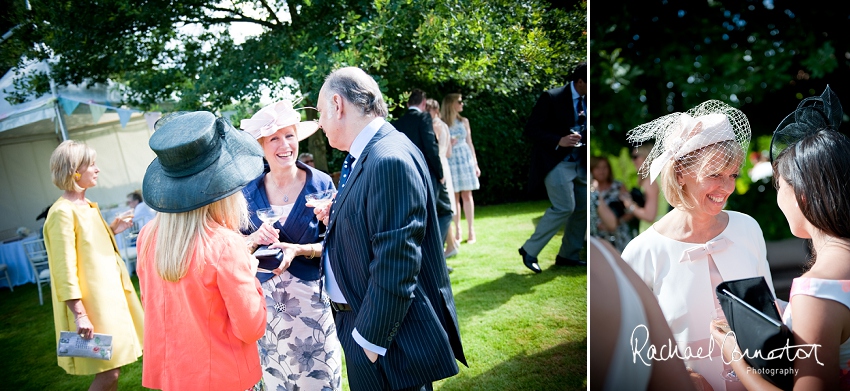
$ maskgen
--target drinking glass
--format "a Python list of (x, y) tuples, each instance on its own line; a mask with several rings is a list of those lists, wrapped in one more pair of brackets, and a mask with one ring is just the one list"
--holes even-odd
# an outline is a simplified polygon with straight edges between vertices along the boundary
[(257, 210), (257, 217), (264, 222), (273, 225), (277, 221), (283, 216), (284, 211), (282, 207), (274, 207), (262, 208)]
[[(306, 205), (308, 207), (320, 208), (324, 208), (332, 203), (337, 191), (332, 189), (321, 191), (314, 193), (312, 193), (305, 195)], [(325, 233), (323, 231), (318, 237), (325, 238)]]
[[(746, 391), (746, 389), (740, 381), (732, 367), (724, 362), (723, 365), (723, 369), (721, 375), (725, 383), (726, 391)], [(713, 326), (721, 327), (725, 333), (729, 333), (731, 330), (726, 317), (721, 308), (716, 308), (710, 312)]]
[[(581, 132), (579, 127), (574, 127), (576, 128), (570, 128), (571, 133), (581, 136)], [(580, 147), (584, 145), (580, 140), (575, 146), (576, 147)]]

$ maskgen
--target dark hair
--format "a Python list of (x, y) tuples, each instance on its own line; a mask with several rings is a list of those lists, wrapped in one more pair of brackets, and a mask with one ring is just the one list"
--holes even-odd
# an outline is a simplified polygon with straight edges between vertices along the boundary
[[(603, 156), (591, 156), (590, 158), (589, 167), (591, 171), (595, 169), (599, 164), (605, 162), (609, 169), (609, 177), (605, 179), (610, 182), (613, 182), (612, 166), (609, 159)], [(598, 180), (600, 178), (593, 178)]]
[(143, 202), (143, 199), (142, 194), (140, 190), (135, 190), (127, 195), (127, 197), (131, 198), (136, 201), (139, 202)]
[(409, 97), (407, 102), (409, 107), (417, 106), (427, 99), (426, 93), (420, 89), (417, 88), (412, 90)]
[(777, 156), (773, 164), (775, 182), (781, 177), (790, 185), (803, 215), (812, 225), (830, 236), (850, 239), (850, 174), (850, 139), (835, 130), (824, 129), (805, 137), (792, 146), (785, 149)]
[(587, 67), (586, 62), (581, 62), (575, 67), (569, 77), (571, 81), (576, 81), (581, 80), (585, 82), (587, 81)]

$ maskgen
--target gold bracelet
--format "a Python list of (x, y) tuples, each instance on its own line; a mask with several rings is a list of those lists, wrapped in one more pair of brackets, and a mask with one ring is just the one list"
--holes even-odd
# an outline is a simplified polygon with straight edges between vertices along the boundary
[(311, 254), (308, 258), (308, 259), (312, 259), (315, 258), (316, 252), (315, 247), (311, 244), (310, 243)]
[(87, 314), (83, 314), (75, 316), (75, 320), (78, 320), (83, 317), (88, 317)]

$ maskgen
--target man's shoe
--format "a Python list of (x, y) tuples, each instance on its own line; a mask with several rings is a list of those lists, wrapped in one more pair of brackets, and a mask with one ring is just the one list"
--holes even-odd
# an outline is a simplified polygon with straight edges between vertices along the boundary
[(538, 264), (538, 260), (534, 257), (528, 255), (524, 249), (521, 246), (518, 251), (521, 256), (522, 256), (524, 265), (529, 269), (537, 273), (541, 273), (542, 271)]
[(564, 257), (558, 256), (556, 256), (556, 260), (555, 265), (558, 266), (586, 266), (586, 261), (568, 259)]

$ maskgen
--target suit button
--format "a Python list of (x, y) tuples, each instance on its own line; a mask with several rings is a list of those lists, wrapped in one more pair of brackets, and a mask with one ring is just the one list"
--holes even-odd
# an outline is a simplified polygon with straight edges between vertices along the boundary
[(391, 341), (392, 339), (391, 335), (390, 337), (387, 338), (387, 341)]
[(397, 322), (395, 324), (395, 328), (399, 327), (400, 324)]

